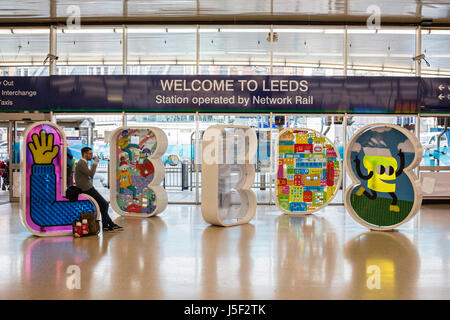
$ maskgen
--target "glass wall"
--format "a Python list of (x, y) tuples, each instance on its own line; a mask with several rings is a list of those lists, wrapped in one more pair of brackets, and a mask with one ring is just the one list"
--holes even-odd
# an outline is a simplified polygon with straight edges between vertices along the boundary
[(143, 115), (139, 114), (126, 114), (126, 126), (148, 126), (157, 127), (163, 130), (167, 136), (168, 140), (168, 147), (162, 159), (166, 172), (165, 178), (162, 184), (168, 193), (168, 199), (170, 203), (198, 203), (196, 187), (197, 183), (196, 167), (194, 162), (195, 135), (196, 125), (195, 114), (166, 114), (162, 115), (150, 114)]
[(312, 27), (308, 28), (302, 27), (274, 27), (273, 60), (273, 65), (276, 66), (274, 74), (289, 74), (293, 71), (291, 67), (298, 67), (301, 75), (321, 75), (325, 76), (344, 75), (344, 33), (345, 31), (343, 27), (338, 28), (334, 27)]
[[(205, 26), (188, 25), (184, 26), (126, 26), (126, 37), (122, 25), (98, 27), (83, 26), (79, 29), (60, 27), (56, 29), (56, 47), (54, 52), (57, 57), (55, 74), (78, 75), (122, 74), (124, 62), (128, 74), (227, 74), (239, 75), (256, 74), (333, 76), (337, 75), (384, 76), (412, 76), (416, 75), (415, 64), (416, 49), (420, 44), (425, 57), (421, 63), (423, 76), (450, 76), (450, 69), (448, 52), (450, 29), (422, 28), (421, 38), (417, 40), (415, 27), (369, 29), (365, 27), (350, 27), (327, 26), (317, 27), (291, 26)], [(1, 27), (0, 32), (0, 75), (49, 75), (49, 61), (45, 60), (50, 50), (51, 29), (47, 28), (15, 28)]]
[(49, 28), (4, 28), (0, 30), (0, 76), (49, 76), (49, 71), (48, 67), (44, 62), (49, 51), (49, 37), (50, 33)]
[[(270, 124), (270, 115), (237, 115), (199, 114), (199, 134), (200, 140), (198, 146), (197, 158), (201, 160), (201, 137), (203, 136), (203, 132), (209, 127), (216, 124), (227, 125), (249, 126), (255, 130), (258, 141), (258, 145), (255, 162), (255, 167), (256, 171), (254, 183), (251, 189), (256, 193), (257, 202), (260, 204), (266, 204), (273, 203), (272, 199), (273, 193), (273, 186), (271, 183), (271, 170), (270, 166), (271, 160), (270, 143), (271, 139)], [(201, 167), (199, 171), (200, 178), (199, 180), (201, 183)], [(201, 187), (198, 191), (201, 192)]]
[(270, 28), (264, 27), (201, 27), (199, 30), (199, 59), (201, 68), (199, 70), (199, 74), (236, 74), (241, 75), (264, 74), (269, 74), (270, 56)]
[[(81, 149), (86, 146), (91, 147), (95, 156), (99, 157), (99, 162), (93, 184), (96, 189), (109, 201), (109, 157), (110, 153), (109, 146), (109, 136), (112, 131), (119, 127), (122, 122), (122, 114), (69, 114), (55, 114), (54, 121), (63, 128), (67, 141), (68, 149), (74, 158), (76, 162), (80, 160), (81, 156)], [(74, 177), (70, 177), (69, 180), (73, 182)]]
[(367, 76), (390, 75), (415, 76), (415, 64), (411, 57), (415, 56), (415, 47), (416, 29), (412, 28), (388, 28), (374, 29), (351, 27), (348, 30), (348, 57), (349, 75)]
[(443, 115), (428, 115), (420, 117), (420, 139), (423, 149), (423, 157), (421, 163), (420, 178), (422, 182), (424, 197), (429, 198), (444, 198), (448, 199), (450, 196), (450, 150), (449, 146), (450, 136), (450, 117)]
[(196, 27), (127, 27), (127, 55), (128, 59), (127, 74), (195, 74), (196, 54)]
[(439, 76), (446, 77), (450, 76), (450, 30), (442, 30), (435, 29), (431, 30), (422, 30), (422, 48), (427, 63), (422, 63), (422, 74), (425, 76)]
[(107, 75), (122, 74), (122, 47), (123, 43), (122, 28), (96, 27), (98, 28), (91, 28), (73, 29), (61, 28), (57, 29), (57, 54), (58, 58), (57, 62), (57, 74), (62, 75)]

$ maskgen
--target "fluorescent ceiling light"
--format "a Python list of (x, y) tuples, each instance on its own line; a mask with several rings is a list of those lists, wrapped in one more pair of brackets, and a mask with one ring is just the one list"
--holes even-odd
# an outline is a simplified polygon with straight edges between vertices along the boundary
[(214, 60), (213, 63), (215, 65), (245, 65), (249, 65), (249, 62), (247, 61), (218, 61)]
[(393, 53), (395, 54), (388, 54), (388, 57), (393, 58), (411, 58), (412, 60), (412, 54), (397, 54)]
[(167, 30), (167, 32), (172, 33), (196, 33), (196, 28), (182, 28), (176, 27), (178, 28), (172, 28), (168, 27)]
[(166, 32), (166, 28), (127, 28), (127, 33), (131, 34), (146, 33), (164, 33)]
[(102, 33), (100, 34), (109, 33), (122, 33), (122, 28), (83, 28), (77, 29), (73, 28), (65, 28), (61, 29), (56, 30), (58, 33), (71, 34), (95, 34)]
[(345, 32), (345, 30), (343, 29), (324, 29), (324, 33), (327, 34), (344, 34)]
[(364, 66), (349, 66), (350, 69), (357, 70), (361, 70), (378, 71), (382, 71), (382, 67), (378, 67)]
[(338, 53), (322, 52), (323, 53), (317, 52), (319, 53), (310, 53), (307, 55), (312, 56), (318, 56), (335, 57), (342, 57), (343, 55), (342, 53)]
[[(270, 55), (270, 52), (266, 52), (246, 51), (231, 51), (229, 52), (224, 53), (227, 54), (240, 54), (257, 55)], [(200, 53), (202, 53), (201, 51)]]
[(362, 29), (354, 28), (349, 28), (348, 30), (348, 34), (409, 34), (413, 35), (416, 33), (416, 29), (378, 29), (360, 28)]
[(259, 66), (270, 66), (270, 62), (258, 61), (250, 61), (250, 65)]
[(387, 54), (381, 53), (350, 53), (349, 56), (352, 57), (387, 57)]
[(204, 27), (200, 27), (199, 30), (200, 33), (212, 33), (219, 32), (219, 28), (212, 28)]
[(378, 58), (412, 58), (412, 55), (410, 54), (396, 54), (378, 53), (350, 53), (349, 56), (351, 57)]
[(14, 28), (13, 31), (14, 34), (49, 34), (50, 32), (51, 31), (47, 28), (48, 29), (40, 29), (22, 28)]
[(308, 54), (304, 52), (274, 52), (273, 55), (282, 56), (305, 56)]
[(394, 72), (409, 73), (414, 72), (414, 70), (402, 68), (385, 67), (382, 69), (383, 71)]
[(439, 35), (450, 35), (450, 30), (436, 30), (432, 29), (434, 30), (422, 30), (422, 34), (426, 34)]
[(231, 33), (239, 32), (240, 33), (265, 33), (270, 32), (270, 29), (268, 28), (220, 28), (220, 32)]
[(0, 65), (1, 66), (20, 67), (27, 66), (31, 66), (33, 65), (31, 61), (29, 62), (1, 62)]
[(323, 33), (324, 31), (324, 29), (318, 28), (273, 28), (274, 32), (281, 33)]
[(431, 55), (426, 55), (426, 58), (430, 57), (431, 58), (450, 58), (450, 54), (432, 54), (434, 55), (429, 54)]
[(409, 34), (414, 35), (416, 34), (416, 30), (414, 29), (378, 29), (378, 32), (376, 33), (383, 34)]
[(348, 32), (348, 34), (375, 34), (377, 30), (375, 29), (350, 29), (349, 27)]
[(161, 66), (168, 65), (176, 65), (177, 63), (177, 61), (175, 60), (170, 60), (158, 61), (154, 61), (148, 60), (150, 61), (141, 61), (133, 64), (142, 65), (163, 65)]
[(1, 28), (0, 30), (0, 34), (45, 34), (49, 34), (50, 32), (51, 31), (47, 28), (48, 29), (38, 28), (40, 29), (25, 28)]
[(120, 61), (81, 61), (61, 60), (63, 61), (58, 61), (57, 65), (72, 65), (91, 66), (95, 66), (100, 67), (105, 66), (122, 65), (122, 62)]

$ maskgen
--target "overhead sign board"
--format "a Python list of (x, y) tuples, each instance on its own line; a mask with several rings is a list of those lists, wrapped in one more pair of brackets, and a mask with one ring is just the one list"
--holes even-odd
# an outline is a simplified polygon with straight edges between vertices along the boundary
[(70, 112), (90, 111), (95, 112), (123, 111), (138, 112), (260, 112), (356, 113), (407, 113), (430, 112), (450, 112), (450, 79), (440, 78), (396, 77), (324, 77), (282, 76), (230, 76), (214, 75), (210, 76), (160, 75), (130, 76), (116, 76), (61, 76), (39, 77), (0, 77), (0, 111), (13, 112), (28, 110)]

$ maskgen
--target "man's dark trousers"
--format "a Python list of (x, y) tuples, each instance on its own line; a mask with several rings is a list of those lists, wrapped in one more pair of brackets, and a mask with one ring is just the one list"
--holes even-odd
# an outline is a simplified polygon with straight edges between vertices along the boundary
[(112, 227), (114, 224), (110, 217), (109, 218), (108, 211), (109, 205), (107, 201), (102, 197), (94, 187), (92, 187), (92, 188), (86, 191), (82, 192), (88, 195), (89, 195), (95, 199), (99, 206), (101, 213), (103, 227)]

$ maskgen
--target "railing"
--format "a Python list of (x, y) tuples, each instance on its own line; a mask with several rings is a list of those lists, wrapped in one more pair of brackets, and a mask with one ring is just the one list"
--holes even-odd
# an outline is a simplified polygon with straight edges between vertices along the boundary
[[(175, 166), (165, 165), (166, 174), (165, 172), (165, 178), (163, 182), (163, 186), (167, 189), (186, 190), (193, 190), (195, 187), (195, 177), (196, 179), (195, 167), (188, 164), (179, 164)], [(270, 187), (270, 177), (269, 173), (257, 171), (255, 174), (255, 181), (251, 188), (258, 188), (264, 190)], [(199, 173), (199, 187), (201, 187), (201, 170)]]

